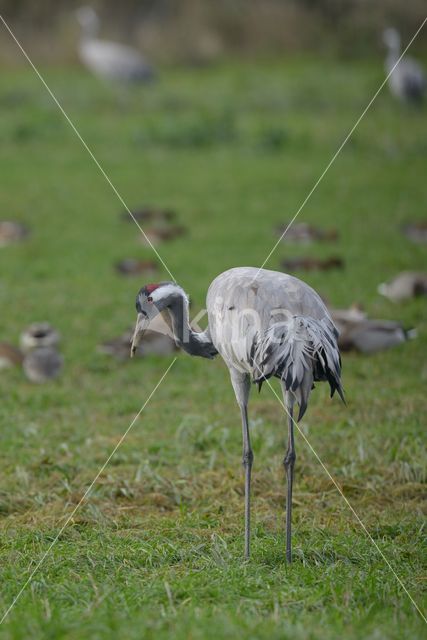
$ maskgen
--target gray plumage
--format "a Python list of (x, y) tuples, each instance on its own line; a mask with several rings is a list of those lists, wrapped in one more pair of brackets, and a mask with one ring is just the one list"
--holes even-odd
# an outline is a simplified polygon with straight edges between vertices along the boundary
[(392, 28), (387, 28), (383, 34), (383, 40), (388, 50), (385, 62), (385, 69), (387, 74), (391, 73), (388, 82), (391, 93), (400, 100), (410, 102), (419, 102), (423, 97), (427, 87), (426, 77), (420, 64), (412, 58), (405, 56), (398, 62), (401, 52), (401, 41), (400, 36), (397, 30)]
[(400, 323), (395, 321), (369, 319), (365, 313), (359, 309), (355, 308), (340, 310), (331, 310), (331, 314), (334, 322), (339, 330), (339, 335), (338, 344), (341, 351), (347, 351), (354, 350), (365, 354), (369, 354), (384, 350), (400, 344), (412, 338), (416, 337), (416, 331), (412, 329), (408, 331), (404, 329)]
[(393, 302), (401, 302), (415, 297), (427, 295), (427, 273), (422, 272), (404, 271), (395, 276), (389, 283), (383, 283), (378, 286), (378, 292)]
[(20, 345), (23, 352), (26, 353), (35, 348), (44, 347), (48, 347), (57, 348), (60, 342), (60, 336), (57, 330), (47, 322), (37, 322), (30, 325), (21, 333), (20, 340)]
[(136, 83), (151, 80), (154, 76), (153, 68), (143, 57), (140, 53), (129, 46), (97, 38), (99, 27), (99, 19), (93, 8), (88, 6), (77, 9), (76, 16), (82, 28), (82, 35), (78, 47), (78, 54), (84, 65), (94, 74), (107, 81), (127, 83)]
[(207, 304), (209, 327), (213, 342), (229, 368), (250, 376), (253, 382), (259, 383), (273, 376), (279, 378), (284, 382), (286, 390), (292, 392), (300, 407), (299, 420), (306, 411), (309, 395), (315, 381), (329, 381), (332, 396), (336, 389), (342, 397), (340, 378), (340, 359), (337, 344), (338, 333), (326, 307), (316, 292), (301, 280), (287, 274), (253, 268), (235, 268), (223, 273), (213, 281), (208, 291)]
[(22, 363), (24, 372), (30, 381), (36, 383), (44, 383), (57, 377), (60, 373), (63, 367), (63, 356), (58, 352), (58, 348), (60, 341), (60, 336), (56, 329), (46, 322), (38, 322), (30, 325), (20, 336), (20, 343), (24, 358)]
[(27, 377), (31, 382), (38, 383), (44, 383), (57, 377), (61, 371), (63, 366), (63, 357), (55, 348), (49, 347), (39, 347), (31, 351), (24, 357), (23, 364), (24, 371)]
[(210, 358), (219, 353), (228, 367), (237, 402), (241, 410), (243, 443), (243, 463), (245, 471), (245, 557), (250, 554), (250, 490), (253, 455), (251, 445), (247, 410), (251, 381), (261, 386), (263, 381), (273, 376), (280, 379), (288, 415), (288, 444), (284, 462), (287, 480), (286, 523), (286, 559), (291, 562), (291, 519), (293, 476), (295, 458), (293, 408), (296, 401), (299, 405), (299, 418), (303, 417), (314, 381), (328, 381), (332, 396), (336, 390), (343, 400), (340, 358), (337, 342), (338, 333), (322, 300), (313, 289), (293, 276), (281, 273), (248, 267), (231, 269), (219, 275), (210, 285), (207, 295), (208, 328), (204, 332), (194, 330), (189, 323), (189, 303), (187, 295), (179, 285), (169, 282), (147, 285), (138, 292), (136, 303), (138, 315), (131, 347), (131, 354), (135, 353), (150, 322), (160, 313), (171, 328), (177, 344), (190, 354)]

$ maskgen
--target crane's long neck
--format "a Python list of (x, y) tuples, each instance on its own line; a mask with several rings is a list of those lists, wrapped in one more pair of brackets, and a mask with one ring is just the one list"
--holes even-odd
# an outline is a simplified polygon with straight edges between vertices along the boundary
[(400, 38), (396, 35), (387, 45), (388, 49), (386, 59), (386, 66), (388, 71), (390, 71), (398, 61), (401, 54), (401, 49)]
[(176, 291), (169, 299), (166, 308), (170, 316), (174, 337), (178, 345), (191, 355), (194, 355), (208, 358), (212, 358), (217, 352), (212, 342), (208, 331), (200, 332), (196, 332), (191, 328), (189, 320), (189, 304), (187, 296), (181, 291)]
[(90, 7), (84, 7), (77, 11), (77, 17), (79, 22), (81, 26), (81, 41), (89, 41), (96, 38), (98, 36), (100, 23), (97, 14)]
[(400, 56), (400, 47), (392, 47), (394, 48), (389, 48), (389, 50), (386, 57), (386, 70), (389, 72), (393, 69), (398, 61)]
[(87, 24), (89, 25), (84, 25), (81, 31), (81, 37), (80, 35), (81, 42), (89, 42), (96, 39), (98, 35), (98, 30), (99, 32), (98, 26), (95, 24)]

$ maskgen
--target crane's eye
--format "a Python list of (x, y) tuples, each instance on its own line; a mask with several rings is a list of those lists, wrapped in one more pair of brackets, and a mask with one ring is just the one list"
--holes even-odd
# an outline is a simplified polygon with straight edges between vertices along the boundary
[(153, 302), (153, 298), (150, 296), (147, 297), (147, 302), (151, 302), (149, 303)]

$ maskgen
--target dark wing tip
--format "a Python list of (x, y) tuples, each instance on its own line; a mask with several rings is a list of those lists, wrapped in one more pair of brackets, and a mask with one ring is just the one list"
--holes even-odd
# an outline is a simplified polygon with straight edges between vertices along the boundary
[(307, 403), (303, 401), (299, 407), (299, 411), (297, 419), (298, 422), (302, 419), (307, 409)]

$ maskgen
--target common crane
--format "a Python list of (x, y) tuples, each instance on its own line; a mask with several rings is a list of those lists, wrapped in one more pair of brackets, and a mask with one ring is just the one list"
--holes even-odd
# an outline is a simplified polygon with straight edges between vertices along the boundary
[(227, 270), (212, 281), (207, 294), (208, 328), (202, 332), (193, 331), (189, 322), (189, 299), (184, 290), (173, 281), (146, 285), (138, 292), (136, 300), (137, 319), (131, 347), (131, 355), (135, 352), (148, 325), (160, 313), (171, 328), (177, 344), (189, 354), (209, 358), (220, 354), (228, 367), (234, 392), (241, 412), (243, 440), (243, 463), (245, 471), (245, 557), (250, 555), (250, 491), (253, 456), (250, 440), (247, 406), (252, 381), (261, 386), (264, 381), (273, 376), (280, 379), (288, 416), (288, 438), (284, 464), (287, 480), (286, 523), (286, 560), (291, 563), (291, 520), (293, 477), (295, 457), (293, 409), (296, 401), (299, 406), (298, 421), (305, 414), (310, 393), (316, 381), (328, 381), (332, 395), (336, 391), (344, 400), (341, 382), (341, 364), (337, 341), (338, 333), (327, 309), (320, 297), (311, 287), (295, 277), (282, 273), (248, 267)]

